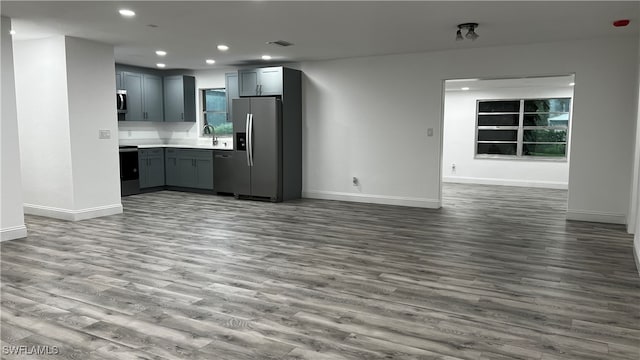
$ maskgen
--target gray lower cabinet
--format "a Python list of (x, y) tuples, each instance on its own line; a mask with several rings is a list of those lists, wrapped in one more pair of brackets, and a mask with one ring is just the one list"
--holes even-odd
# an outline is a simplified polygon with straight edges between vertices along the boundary
[(213, 165), (215, 170), (213, 174), (214, 185), (214, 189), (216, 192), (229, 193), (234, 193), (233, 164), (233, 159), (234, 151), (214, 150), (214, 158)]
[(196, 122), (195, 106), (196, 108), (195, 78), (192, 76), (177, 75), (179, 76), (168, 76), (164, 77), (164, 95), (165, 121), (170, 122)]
[(178, 167), (178, 149), (172, 148), (166, 148), (165, 151), (165, 171), (166, 185), (171, 186), (179, 186), (179, 182), (178, 175), (179, 174)]
[(214, 174), (213, 163), (213, 150), (168, 148), (166, 151), (166, 185), (171, 186), (200, 189), (213, 190), (214, 188), (213, 178)]
[(164, 186), (165, 184), (165, 165), (164, 148), (151, 148), (149, 149), (141, 149), (138, 151), (139, 159), (139, 174), (140, 188), (148, 188)]

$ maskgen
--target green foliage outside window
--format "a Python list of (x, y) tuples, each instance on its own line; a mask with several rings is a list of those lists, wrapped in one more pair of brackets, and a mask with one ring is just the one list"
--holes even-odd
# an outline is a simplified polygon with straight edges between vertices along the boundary
[(225, 89), (205, 89), (203, 92), (203, 103), (204, 125), (213, 125), (216, 136), (231, 136), (233, 133), (233, 127), (232, 122), (228, 121), (227, 106), (226, 93)]

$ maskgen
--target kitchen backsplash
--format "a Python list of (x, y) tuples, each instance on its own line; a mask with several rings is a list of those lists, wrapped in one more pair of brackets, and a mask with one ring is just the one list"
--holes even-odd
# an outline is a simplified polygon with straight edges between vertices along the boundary
[(150, 141), (159, 141), (163, 143), (170, 143), (175, 141), (179, 142), (184, 141), (198, 141), (198, 133), (196, 123), (185, 123), (143, 122), (128, 122), (118, 122), (119, 134), (119, 141), (141, 140), (145, 142)]

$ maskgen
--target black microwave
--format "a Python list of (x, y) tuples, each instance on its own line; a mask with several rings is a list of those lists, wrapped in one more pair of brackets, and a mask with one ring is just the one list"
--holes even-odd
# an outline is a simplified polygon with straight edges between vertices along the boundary
[(118, 113), (127, 113), (127, 91), (125, 90), (116, 90), (117, 110)]

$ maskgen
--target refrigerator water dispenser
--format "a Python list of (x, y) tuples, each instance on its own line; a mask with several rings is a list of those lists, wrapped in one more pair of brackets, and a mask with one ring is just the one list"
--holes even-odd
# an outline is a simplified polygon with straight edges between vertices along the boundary
[(244, 132), (237, 132), (236, 135), (236, 149), (239, 151), (246, 151), (246, 133)]

